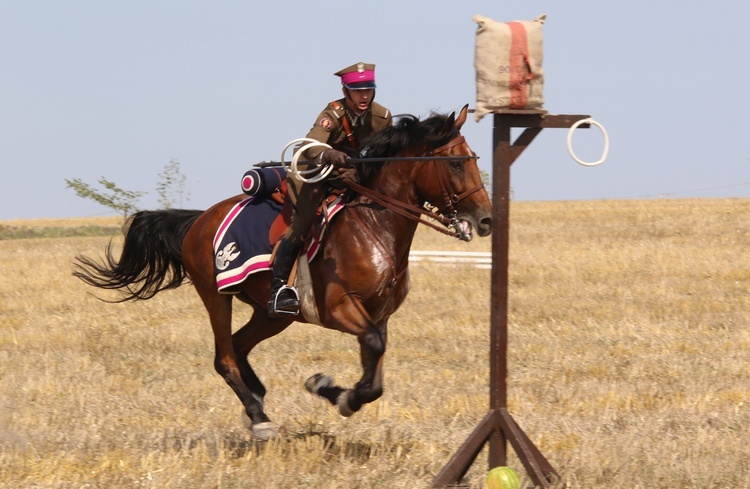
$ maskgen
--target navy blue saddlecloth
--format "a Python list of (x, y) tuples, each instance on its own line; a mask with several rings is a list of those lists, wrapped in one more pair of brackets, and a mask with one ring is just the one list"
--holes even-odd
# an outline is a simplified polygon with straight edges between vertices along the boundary
[(273, 248), (269, 240), (269, 231), (273, 222), (281, 211), (281, 205), (272, 199), (248, 197), (235, 205), (230, 211), (218, 229), (214, 240), (215, 272), (218, 290), (225, 293), (237, 293), (230, 289), (242, 282), (252, 273), (270, 269), (269, 262)]
[[(269, 237), (271, 226), (283, 207), (271, 198), (248, 197), (238, 203), (231, 209), (218, 229), (213, 242), (215, 261), (215, 276), (219, 292), (233, 294), (238, 292), (237, 285), (241, 284), (250, 274), (270, 269), (269, 261), (273, 250)], [(327, 227), (325, 222), (320, 222), (316, 228), (315, 234), (307, 251), (308, 260), (312, 260), (320, 248)], [(340, 196), (328, 206), (327, 214), (330, 220), (344, 207)]]

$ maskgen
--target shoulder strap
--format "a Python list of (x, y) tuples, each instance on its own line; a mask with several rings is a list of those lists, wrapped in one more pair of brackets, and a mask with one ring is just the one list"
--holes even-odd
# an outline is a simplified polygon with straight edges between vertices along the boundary
[[(347, 139), (351, 145), (355, 150), (358, 149), (358, 146), (351, 130), (350, 123), (346, 112), (345, 110), (342, 120), (342, 124), (346, 134)], [(337, 101), (333, 101), (330, 105), (336, 110), (342, 109), (341, 104)]]

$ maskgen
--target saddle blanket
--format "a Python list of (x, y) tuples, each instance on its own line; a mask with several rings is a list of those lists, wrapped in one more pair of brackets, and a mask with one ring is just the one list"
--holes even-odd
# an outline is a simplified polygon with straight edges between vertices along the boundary
[[(270, 261), (274, 245), (270, 242), (269, 232), (273, 223), (282, 210), (282, 206), (271, 198), (249, 197), (237, 203), (228, 213), (217, 230), (213, 243), (215, 277), (219, 293), (234, 294), (239, 292), (239, 286), (249, 275), (270, 269)], [(326, 213), (314, 227), (315, 231), (306, 252), (308, 261), (312, 261), (320, 248), (328, 223), (343, 207), (342, 198), (338, 197), (328, 205)]]

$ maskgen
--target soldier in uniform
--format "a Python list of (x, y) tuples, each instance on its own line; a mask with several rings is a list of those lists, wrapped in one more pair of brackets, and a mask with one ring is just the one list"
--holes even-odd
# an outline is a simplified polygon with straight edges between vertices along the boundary
[[(307, 137), (330, 145), (331, 149), (316, 147), (308, 149), (303, 156), (308, 161), (318, 166), (333, 165), (334, 169), (328, 178), (338, 176), (337, 170), (347, 166), (349, 157), (358, 155), (360, 142), (368, 135), (381, 131), (392, 124), (392, 117), (389, 110), (373, 101), (375, 94), (375, 65), (360, 62), (334, 73), (341, 78), (343, 98), (329, 103), (317, 118)], [(314, 219), (317, 208), (323, 201), (326, 191), (325, 181), (314, 183), (304, 183), (290, 176), (287, 181), (288, 193), (293, 205), (293, 212), (290, 226), (280, 241), (273, 264), (268, 312), (271, 317), (298, 314), (300, 306), (296, 289), (287, 285), (291, 269)]]

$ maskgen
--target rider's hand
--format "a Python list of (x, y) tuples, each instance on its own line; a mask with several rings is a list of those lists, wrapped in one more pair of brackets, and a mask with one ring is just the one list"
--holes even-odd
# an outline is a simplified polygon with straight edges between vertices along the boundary
[(339, 168), (343, 167), (348, 166), (349, 157), (346, 153), (331, 148), (324, 151), (321, 159), (323, 164), (332, 164), (335, 168)]

